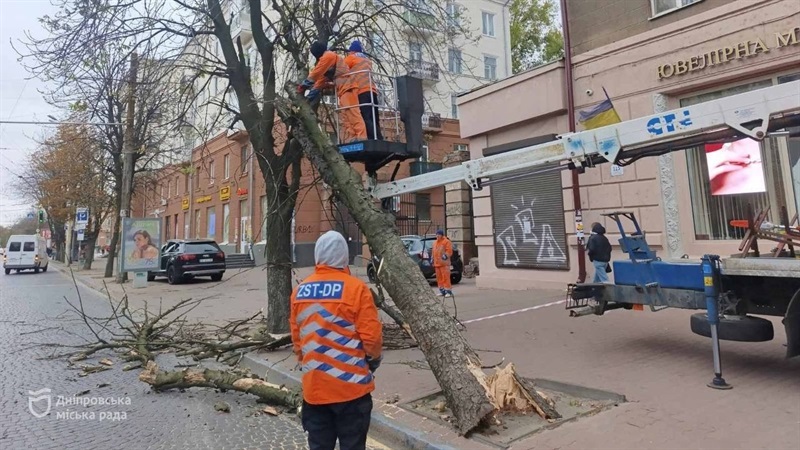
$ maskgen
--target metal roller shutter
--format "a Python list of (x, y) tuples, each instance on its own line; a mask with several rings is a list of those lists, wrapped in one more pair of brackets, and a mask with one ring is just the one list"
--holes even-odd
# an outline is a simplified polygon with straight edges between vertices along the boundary
[(568, 254), (564, 214), (561, 178), (561, 171), (552, 171), (493, 183), (491, 189), (495, 246), (495, 259), (497, 267), (510, 268), (551, 269), (562, 270), (569, 269)]

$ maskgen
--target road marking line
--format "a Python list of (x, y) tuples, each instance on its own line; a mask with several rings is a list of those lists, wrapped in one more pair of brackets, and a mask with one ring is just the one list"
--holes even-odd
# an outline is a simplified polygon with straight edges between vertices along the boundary
[(464, 324), (472, 323), (481, 321), (491, 319), (507, 316), (529, 311), (540, 309), (565, 303), (565, 300), (556, 301), (544, 304), (503, 313), (484, 317), (463, 321), (461, 322)]

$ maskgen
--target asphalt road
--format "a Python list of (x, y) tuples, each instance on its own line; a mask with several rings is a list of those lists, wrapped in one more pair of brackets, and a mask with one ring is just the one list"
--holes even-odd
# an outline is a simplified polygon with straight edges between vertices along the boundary
[[(57, 348), (40, 346), (36, 344), (76, 344), (92, 336), (85, 324), (74, 314), (69, 314), (70, 308), (64, 297), (75, 303), (79, 297), (71, 279), (52, 268), (46, 273), (0, 274), (0, 449), (94, 449), (104, 448), (191, 449), (306, 449), (306, 439), (298, 420), (291, 415), (252, 415), (264, 406), (258, 405), (253, 397), (237, 393), (219, 393), (209, 389), (199, 389), (183, 392), (152, 393), (147, 385), (137, 380), (138, 371), (123, 372), (119, 362), (110, 370), (82, 377), (63, 360), (49, 358)], [(85, 310), (92, 316), (108, 317), (109, 303), (98, 293), (78, 284)], [(216, 412), (213, 405), (222, 399), (231, 406), (231, 413)], [(87, 390), (81, 397), (72, 397)], [(59, 402), (59, 396), (69, 400)]]

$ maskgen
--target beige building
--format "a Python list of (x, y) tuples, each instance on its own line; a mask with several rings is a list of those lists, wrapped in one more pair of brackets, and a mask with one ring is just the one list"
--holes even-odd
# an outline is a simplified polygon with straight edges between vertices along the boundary
[[(623, 121), (747, 91), (800, 79), (800, 3), (796, 0), (567, 0), (566, 5), (572, 63), (572, 81), (564, 61), (553, 62), (460, 96), (461, 136), (470, 140), (471, 158), (523, 147), (570, 131), (569, 109), (586, 110), (603, 100), (605, 89)], [(662, 258), (698, 257), (705, 253), (736, 254), (744, 230), (730, 225), (731, 220), (746, 219), (747, 206), (772, 208), (768, 220), (779, 224), (778, 210), (785, 205), (791, 218), (800, 207), (800, 139), (775, 135), (760, 143), (765, 192), (712, 196), (704, 147), (697, 147), (659, 157), (646, 158), (621, 168), (607, 164), (578, 175), (579, 206), (586, 229), (594, 220), (605, 224), (613, 244), (619, 236), (615, 223), (601, 214), (619, 210), (634, 211), (650, 242)], [(576, 206), (572, 172), (554, 171), (501, 182), (474, 194), (475, 235), (480, 261), (478, 286), (520, 289), (546, 286), (562, 288), (579, 277), (578, 249), (575, 231)], [(614, 259), (627, 257), (615, 247)], [(586, 268), (590, 281), (593, 270), (587, 259)], [(570, 106), (569, 85), (575, 102)]]

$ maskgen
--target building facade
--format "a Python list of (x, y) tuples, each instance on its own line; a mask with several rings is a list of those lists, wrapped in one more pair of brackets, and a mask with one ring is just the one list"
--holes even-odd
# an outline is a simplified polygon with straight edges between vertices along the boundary
[[(266, 225), (263, 212), (266, 204), (266, 186), (253, 157), (246, 132), (221, 133), (193, 151), (191, 162), (167, 166), (155, 172), (151, 178), (138, 184), (133, 201), (132, 217), (157, 217), (162, 219), (162, 239), (213, 238), (226, 253), (251, 254), (257, 265), (265, 262)], [(304, 159), (300, 187), (292, 228), (293, 234), (294, 261), (297, 266), (308, 266), (314, 263), (313, 250), (316, 239), (324, 232), (333, 229), (343, 232), (356, 246), (353, 264), (360, 264), (359, 255), (368, 255), (368, 250), (356, 223), (350, 218), (345, 209), (332, 201), (330, 192), (315, 174), (310, 164)], [(396, 218), (396, 223), (401, 234), (432, 234), (439, 228), (445, 228), (445, 188), (438, 189), (392, 198), (388, 206)], [(460, 137), (458, 121), (443, 119), (425, 127), (426, 144), (423, 157), (417, 160), (402, 162), (396, 176), (401, 178), (442, 169), (442, 162), (449, 153), (467, 153), (467, 141)], [(378, 171), (378, 178), (383, 181), (389, 180), (395, 168), (393, 164)], [(363, 164), (353, 164), (356, 170), (363, 174)]]
[[(469, 139), (472, 158), (549, 140), (570, 131), (568, 109), (587, 110), (609, 96), (622, 121), (800, 79), (800, 9), (796, 0), (609, 0), (595, 1), (567, 0), (573, 79), (568, 81), (564, 60), (545, 65), (459, 97), (462, 136)], [(571, 171), (541, 173), (500, 183), (474, 194), (475, 232), (481, 266), (478, 286), (521, 289), (545, 286), (561, 287), (578, 279), (576, 210), (580, 210), (586, 229), (593, 221), (603, 223), (613, 244), (619, 236), (615, 223), (601, 214), (619, 210), (634, 211), (650, 242), (663, 258), (698, 257), (706, 253), (726, 255), (737, 253), (744, 230), (733, 226), (730, 221), (747, 219), (749, 204), (757, 211), (769, 207), (769, 221), (780, 224), (779, 211), (785, 206), (790, 217), (800, 209), (800, 141), (785, 135), (771, 136), (756, 145), (751, 156), (763, 186), (748, 193), (720, 193), (710, 180), (708, 147), (696, 147), (658, 157), (644, 158), (623, 168), (606, 164), (580, 174), (575, 190)], [(568, 104), (567, 88), (571, 87), (575, 104)], [(625, 257), (615, 245), (614, 259)], [(593, 270), (587, 260), (589, 278)]]

